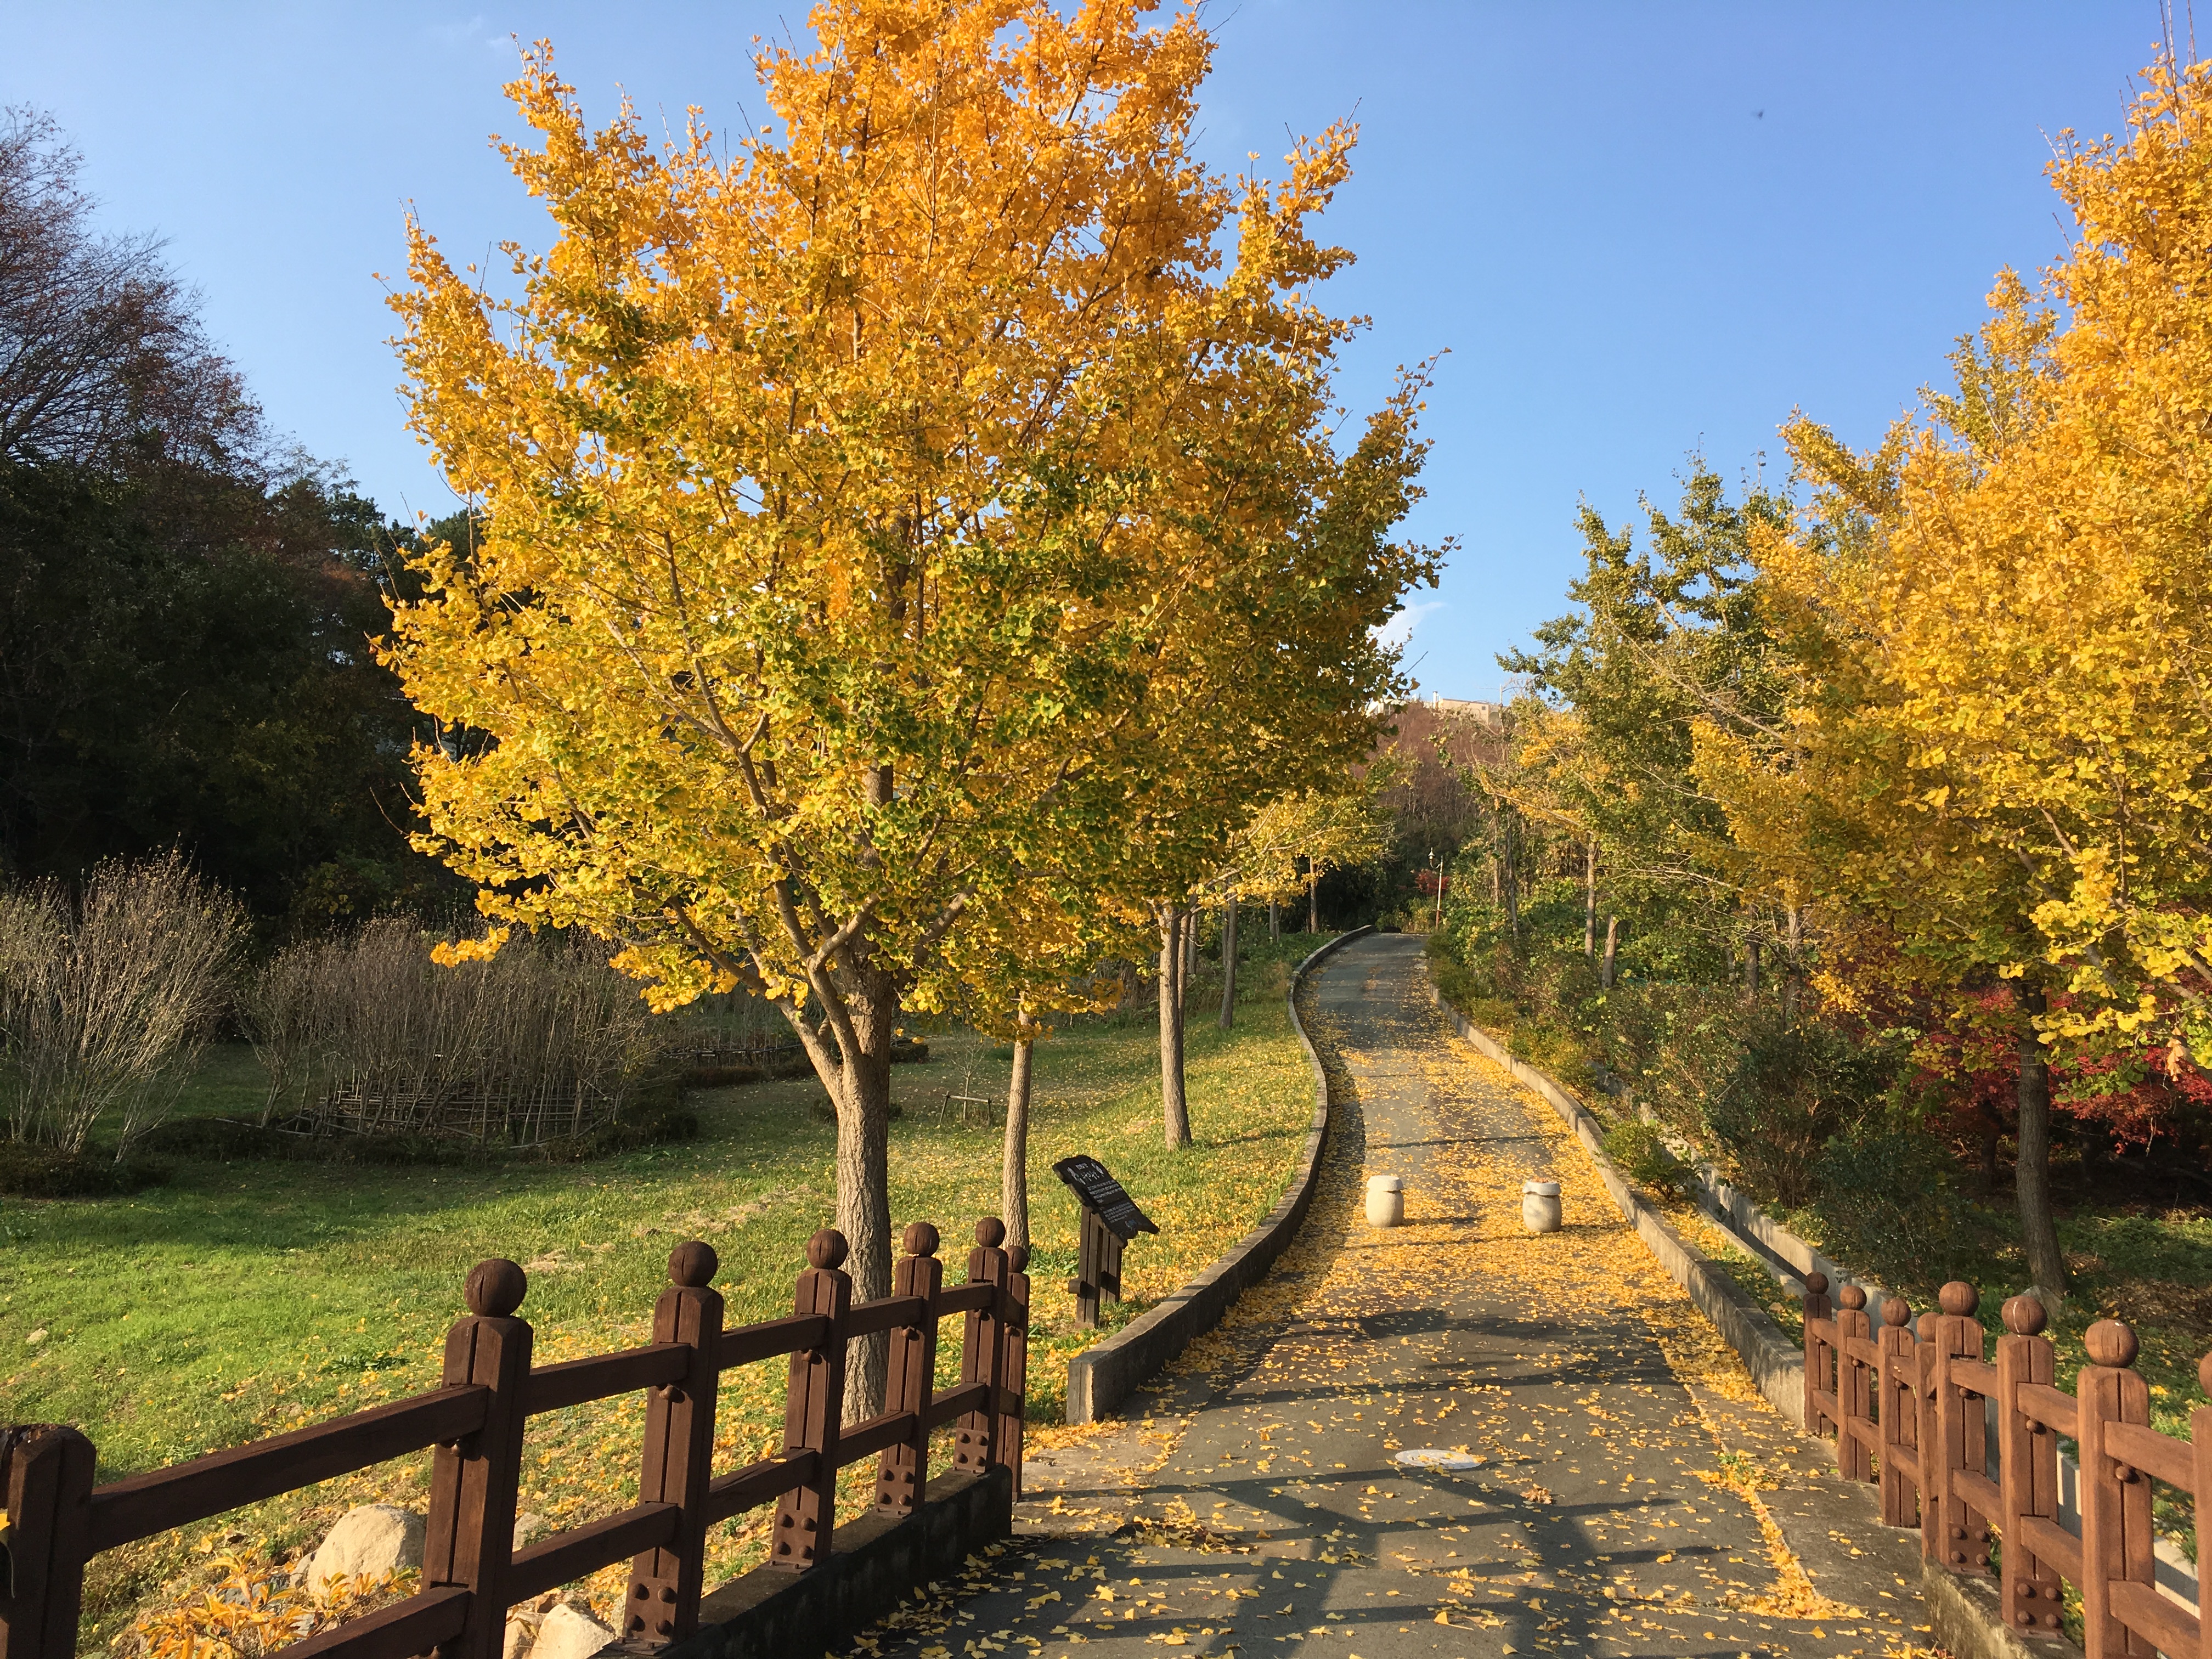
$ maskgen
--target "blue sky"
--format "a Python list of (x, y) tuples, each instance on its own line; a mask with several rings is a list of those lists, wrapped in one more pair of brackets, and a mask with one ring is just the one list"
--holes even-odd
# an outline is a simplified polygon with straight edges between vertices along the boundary
[[(1420, 0), (1249, 0), (1208, 8), (1221, 46), (1203, 103), (1204, 149), (1224, 168), (1350, 113), (1363, 125), (1358, 175), (1332, 216), (1331, 234), (1361, 256), (1332, 299), (1375, 324), (1346, 358), (1340, 388), (1354, 411), (1385, 396), (1395, 366), (1447, 349), (1427, 419), (1435, 446), (1413, 534), (1462, 544), (1439, 591), (1414, 596), (1407, 659), (1425, 691), (1495, 696), (1495, 653), (1558, 611), (1578, 563), (1576, 512), (1585, 498), (1616, 520), (1673, 493), (1686, 453), (1698, 447), (1729, 477), (1782, 461), (1776, 428), (1796, 407), (1868, 443), (1942, 371), (1953, 337), (1976, 325), (1994, 271), (2049, 261), (2064, 244), (2043, 168), (2059, 131), (2111, 131), (2160, 33), (2155, 0), (2027, 3), (1425, 3)], [(518, 125), (497, 90), (515, 65), (512, 37), (549, 37), (596, 115), (624, 88), (651, 118), (696, 102), (721, 127), (762, 106), (749, 62), (751, 36), (804, 29), (803, 4), (33, 4), (0, 5), (0, 100), (51, 110), (82, 150), (108, 226), (158, 231), (279, 428), (345, 465), (390, 514), (450, 511), (451, 498), (404, 425), (382, 283), (401, 269), (400, 220), (411, 202), (454, 257), (471, 259), (506, 235), (542, 246), (544, 225), (484, 141)]]

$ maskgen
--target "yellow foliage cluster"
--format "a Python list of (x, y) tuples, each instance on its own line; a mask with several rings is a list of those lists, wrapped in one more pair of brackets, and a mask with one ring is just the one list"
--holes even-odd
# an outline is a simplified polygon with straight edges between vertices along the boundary
[(541, 45), (509, 90), (538, 142), (504, 152), (558, 233), (542, 253), (514, 247), (505, 298), (410, 225), (410, 286), (398, 297), (416, 427), (479, 514), (469, 545), (433, 547), (418, 562), (422, 596), (397, 606), (392, 662), (441, 735), (417, 754), (430, 849), (477, 884), (496, 921), (581, 927), (611, 941), (659, 1008), (744, 985), (780, 1004), (840, 1109), (840, 1218), (864, 1294), (886, 1288), (888, 1054), (898, 1019), (973, 997), (1011, 1010), (1071, 969), (1108, 930), (1200, 879), (1253, 807), (1346, 771), (1372, 744), (1371, 705), (1399, 688), (1395, 653), (1374, 634), (1439, 556), (1388, 538), (1418, 493), (1420, 372), (1340, 446), (1331, 366), (1354, 324), (1320, 307), (1311, 289), (1350, 259), (1312, 229), (1349, 171), (1348, 125), (1294, 145), (1281, 183), (1214, 174), (1192, 152), (1195, 98), (1212, 46), (1193, 9), (1155, 27), (1134, 0), (827, 0), (811, 12), (812, 46), (765, 46), (756, 63), (775, 123), (720, 142), (695, 111), (679, 138), (656, 146), (629, 108), (594, 132)]
[(1216, 878), (1220, 893), (1261, 902), (1288, 902), (1304, 892), (1308, 881), (1331, 870), (1359, 865), (1380, 855), (1389, 846), (1395, 819), (1380, 797), (1397, 778), (1395, 769), (1378, 763), (1343, 786), (1275, 796), (1255, 811), (1231, 843), (1228, 860)]
[(1802, 422), (1787, 436), (1816, 493), (1792, 530), (1764, 539), (1762, 586), (1797, 669), (1790, 724), (1766, 741), (1704, 727), (1696, 766), (1766, 880), (1820, 895), (1829, 910), (1870, 919), (1900, 941), (1906, 970), (1954, 985), (2008, 979), (2056, 999), (2040, 1023), (2046, 1039), (2073, 1051), (2160, 1041), (2212, 1061), (2212, 842), (2204, 834), (2212, 797), (2212, 68), (2153, 67), (2124, 137), (2067, 145), (2051, 173), (2079, 228), (2074, 246), (2032, 287), (2009, 272), (1999, 278), (1979, 340), (1961, 343), (1956, 392), (1930, 398), (1931, 421), (1897, 426), (1876, 452), (1856, 456), (1822, 428)]
[(413, 1570), (373, 1577), (332, 1576), (316, 1595), (289, 1582), (287, 1570), (252, 1552), (216, 1551), (209, 1541), (208, 1582), (196, 1594), (137, 1620), (117, 1645), (134, 1659), (257, 1659), (334, 1627), (411, 1591), (418, 1576)]
[[(418, 704), (477, 740), (419, 757), (435, 844), (508, 919), (586, 926), (634, 944), (623, 961), (668, 1003), (756, 975), (772, 996), (821, 991), (824, 961), (865, 931), (877, 958), (927, 981), (956, 916), (1034, 879), (1056, 892), (1011, 907), (1046, 931), (1095, 872), (1201, 851), (1255, 766), (1339, 762), (1365, 741), (1359, 700), (1389, 669), (1368, 633), (1427, 562), (1376, 537), (1403, 507), (1413, 403), (1394, 401), (1348, 462), (1328, 441), (1327, 362), (1348, 328), (1303, 296), (1346, 258), (1306, 229), (1346, 173), (1352, 133), (1340, 126), (1293, 152), (1287, 183), (1231, 189), (1190, 156), (1186, 138), (1211, 43), (1191, 15), (1148, 31), (1130, 5), (818, 8), (816, 51), (768, 49), (761, 70), (784, 137), (746, 136), (726, 165), (701, 122), (659, 155), (629, 112), (593, 135), (542, 49), (511, 90), (544, 146), (507, 154), (561, 228), (549, 253), (514, 257), (524, 297), (496, 301), (415, 228), (412, 289), (400, 298), (417, 427), (487, 519), (481, 539), (428, 556), (428, 597), (399, 610), (395, 659)], [(1233, 258), (1216, 251), (1234, 212)]]

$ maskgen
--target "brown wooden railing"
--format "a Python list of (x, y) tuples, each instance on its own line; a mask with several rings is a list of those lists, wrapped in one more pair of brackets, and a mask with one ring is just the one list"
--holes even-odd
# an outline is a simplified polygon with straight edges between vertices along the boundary
[[(1836, 1435), (1840, 1474), (1879, 1483), (1883, 1522), (1920, 1528), (1923, 1558), (1957, 1575), (1989, 1576), (1992, 1540), (2002, 1540), (2000, 1596), (2006, 1620), (2025, 1632), (2059, 1629), (2063, 1579), (2081, 1595), (2085, 1659), (2166, 1654), (2172, 1659), (2212, 1659), (2212, 1623), (2161, 1595), (2154, 1586), (2154, 1480), (2191, 1500), (2200, 1540), (2212, 1521), (2212, 1407), (2193, 1411), (2187, 1441), (2151, 1429), (2148, 1384), (2133, 1370), (2138, 1340), (2125, 1322), (2101, 1320), (2085, 1332), (2087, 1356), (2070, 1395), (2057, 1388), (2044, 1304), (2030, 1294), (2003, 1304), (2004, 1332), (1990, 1354), (1974, 1287), (1957, 1281), (1942, 1287), (1938, 1311), (1922, 1314), (1915, 1329), (1902, 1298), (1885, 1301), (1881, 1338), (1871, 1340), (1863, 1291), (1844, 1285), (1832, 1310), (1824, 1274), (1807, 1274), (1804, 1306), (1805, 1421), (1808, 1433)], [(2059, 1521), (2059, 1441), (2075, 1442), (2080, 1470), (2080, 1534)], [(1995, 1402), (1996, 1474), (1989, 1474), (1988, 1400)], [(2200, 1382), (2212, 1394), (2212, 1354), (2200, 1363)]]
[[(515, 1316), (527, 1290), (524, 1269), (505, 1259), (478, 1263), (465, 1284), (469, 1314), (447, 1334), (442, 1386), (434, 1391), (105, 1486), (94, 1486), (95, 1448), (73, 1427), (37, 1425), (0, 1429), (0, 1486), (8, 1504), (0, 1557), (0, 1659), (66, 1659), (75, 1652), (85, 1565), (98, 1553), (434, 1446), (432, 1486), (419, 1593), (283, 1650), (290, 1659), (403, 1659), (434, 1650), (445, 1659), (499, 1659), (508, 1607), (627, 1559), (633, 1564), (621, 1637), (655, 1647), (691, 1633), (699, 1618), (708, 1528), (773, 1502), (769, 1565), (797, 1572), (821, 1565), (831, 1554), (837, 1470), (876, 1457), (878, 1510), (910, 1514), (925, 1500), (932, 1431), (957, 1422), (956, 1473), (1006, 1468), (1019, 1493), (1029, 1291), (1024, 1249), (1006, 1251), (1000, 1220), (977, 1224), (965, 1283), (945, 1287), (936, 1228), (921, 1222), (907, 1228), (890, 1298), (854, 1306), (842, 1235), (825, 1228), (810, 1240), (791, 1317), (724, 1329), (715, 1251), (694, 1241), (672, 1252), (649, 1346), (547, 1366), (532, 1365), (532, 1326)], [(513, 1549), (526, 1425), (531, 1416), (642, 1390), (647, 1401), (639, 1501), (628, 1510)], [(789, 1355), (784, 1447), (781, 1454), (720, 1475), (711, 1468), (719, 1376), (732, 1367)], [(849, 1426), (840, 1422), (848, 1341), (888, 1332), (890, 1372), (884, 1413)], [(965, 1316), (960, 1385), (933, 1390), (939, 1319)]]

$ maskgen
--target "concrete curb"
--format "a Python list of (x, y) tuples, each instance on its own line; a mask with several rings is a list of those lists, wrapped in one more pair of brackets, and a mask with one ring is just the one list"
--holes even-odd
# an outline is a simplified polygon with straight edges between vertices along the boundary
[(1307, 972), (1345, 945), (1375, 931), (1367, 926), (1335, 937), (1318, 948), (1293, 971), (1287, 995), (1291, 1028), (1304, 1048), (1314, 1078), (1315, 1110), (1302, 1160), (1281, 1200), (1254, 1231), (1190, 1282), (1120, 1332), (1074, 1356), (1068, 1363), (1066, 1420), (1071, 1425), (1095, 1422), (1111, 1413), (1132, 1392), (1182, 1352), (1192, 1340), (1214, 1327), (1246, 1288), (1261, 1278), (1294, 1237), (1312, 1200), (1329, 1127), (1329, 1101), (1325, 1072), (1297, 1013), (1295, 998)]
[(1790, 1343), (1770, 1316), (1700, 1252), (1679, 1237), (1660, 1214), (1640, 1200), (1604, 1152), (1600, 1127), (1578, 1101), (1546, 1073), (1521, 1061), (1445, 1002), (1432, 984), (1430, 994), (1462, 1036), (1548, 1102), (1576, 1134), (1620, 1211), (1656, 1257), (1738, 1353), (1764, 1396), (1786, 1420), (1802, 1427), (1804, 1375), (1802, 1349)]

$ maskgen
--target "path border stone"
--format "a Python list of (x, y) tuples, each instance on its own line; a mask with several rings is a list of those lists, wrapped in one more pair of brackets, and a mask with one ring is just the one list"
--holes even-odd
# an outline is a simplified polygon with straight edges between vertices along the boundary
[(1071, 1425), (1096, 1422), (1111, 1414), (1133, 1392), (1219, 1322), (1245, 1289), (1262, 1277), (1295, 1236), (1311, 1204), (1330, 1127), (1330, 1098), (1325, 1070), (1297, 1013), (1295, 1000), (1308, 972), (1347, 945), (1377, 931), (1370, 925), (1339, 935), (1321, 945), (1293, 970), (1286, 995), (1291, 1026), (1304, 1051), (1314, 1079), (1315, 1109), (1302, 1160), (1278, 1205), (1251, 1232), (1192, 1280), (1121, 1331), (1073, 1357), (1068, 1363), (1066, 1420)]

